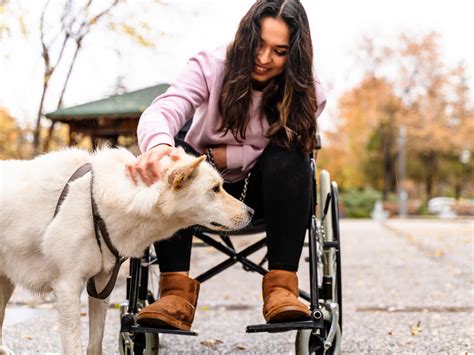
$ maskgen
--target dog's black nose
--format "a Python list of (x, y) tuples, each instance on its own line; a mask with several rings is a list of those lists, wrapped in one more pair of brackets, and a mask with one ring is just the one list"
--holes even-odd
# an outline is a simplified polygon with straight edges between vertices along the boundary
[(247, 208), (247, 213), (249, 217), (249, 219), (253, 219), (252, 218), (254, 214), (254, 210), (252, 208), (248, 207)]

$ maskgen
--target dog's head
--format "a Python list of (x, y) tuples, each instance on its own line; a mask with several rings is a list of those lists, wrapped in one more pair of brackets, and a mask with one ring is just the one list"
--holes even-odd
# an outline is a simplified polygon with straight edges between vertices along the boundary
[(253, 215), (253, 210), (227, 193), (223, 188), (223, 180), (219, 173), (205, 160), (205, 156), (195, 157), (187, 154), (180, 150), (179, 152), (180, 158), (175, 161), (165, 157), (162, 166), (162, 186), (158, 203), (162, 213), (176, 220), (183, 220), (189, 225), (199, 225), (216, 230), (235, 230), (245, 227), (250, 221)]

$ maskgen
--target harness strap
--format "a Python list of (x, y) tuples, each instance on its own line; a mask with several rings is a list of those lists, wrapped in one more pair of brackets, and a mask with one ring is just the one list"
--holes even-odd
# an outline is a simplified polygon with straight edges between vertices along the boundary
[(94, 175), (90, 163), (86, 163), (77, 169), (69, 179), (62, 191), (57, 204), (53, 218), (59, 213), (60, 206), (66, 197), (69, 187), (69, 183), (85, 175), (86, 173), (91, 172), (91, 178), (90, 189), (92, 213), (95, 234), (97, 243), (102, 254), (103, 252), (100, 237), (101, 234), (107, 247), (116, 259), (112, 272), (111, 277), (102, 291), (98, 294), (95, 284), (94, 277), (91, 277), (87, 282), (87, 292), (92, 298), (104, 299), (108, 297), (114, 288), (121, 265), (127, 258), (121, 257), (119, 253), (112, 243), (104, 221), (98, 212), (96, 203), (94, 199), (93, 190), (93, 183)]
[(127, 258), (123, 257), (116, 260), (112, 273), (109, 280), (103, 290), (98, 294), (95, 284), (94, 277), (88, 279), (87, 284), (87, 289), (88, 295), (94, 298), (100, 299), (104, 299), (108, 297), (112, 291), (115, 285), (118, 275), (118, 273), (122, 264)]
[(107, 229), (104, 221), (98, 212), (97, 205), (95, 201), (93, 191), (94, 173), (95, 172), (91, 171), (91, 182), (90, 186), (91, 198), (91, 205), (94, 222), (94, 226), (96, 237), (98, 244), (101, 249), (101, 242), (99, 236), (101, 235), (106, 245), (112, 254), (118, 259), (120, 258), (120, 255), (116, 248), (113, 245), (110, 239), (110, 236)]
[(121, 265), (127, 258), (121, 257), (119, 253), (112, 243), (104, 221), (98, 212), (96, 203), (94, 199), (93, 189), (94, 175), (93, 170), (91, 170), (91, 181), (90, 185), (91, 205), (94, 223), (94, 228), (96, 239), (100, 249), (102, 250), (100, 235), (101, 235), (107, 247), (116, 258), (113, 270), (109, 280), (103, 290), (99, 293), (96, 288), (94, 278), (90, 278), (87, 282), (87, 291), (90, 297), (100, 299), (104, 299), (108, 297), (114, 288)]
[(58, 200), (53, 217), (57, 217), (56, 216), (59, 211), (61, 205), (66, 197), (67, 193), (68, 193), (69, 187), (70, 182), (71, 182), (83, 176), (88, 173), (91, 169), (91, 165), (90, 163), (86, 163), (79, 167), (73, 174), (69, 179), (63, 189)]

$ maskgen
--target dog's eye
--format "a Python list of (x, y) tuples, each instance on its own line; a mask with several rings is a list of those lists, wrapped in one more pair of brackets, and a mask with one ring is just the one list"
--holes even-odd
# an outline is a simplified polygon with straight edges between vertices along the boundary
[(215, 185), (212, 189), (213, 192), (218, 193), (219, 193), (221, 189), (220, 185)]

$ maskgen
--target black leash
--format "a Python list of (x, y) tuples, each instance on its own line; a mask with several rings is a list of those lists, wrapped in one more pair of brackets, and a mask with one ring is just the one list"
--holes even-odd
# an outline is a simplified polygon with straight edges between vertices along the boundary
[(97, 206), (93, 197), (93, 187), (94, 175), (91, 169), (91, 181), (90, 185), (91, 197), (91, 204), (94, 223), (94, 228), (97, 242), (102, 253), (102, 248), (99, 235), (101, 235), (106, 245), (110, 251), (116, 258), (115, 264), (110, 278), (104, 289), (98, 294), (95, 284), (94, 279), (90, 278), (87, 282), (87, 291), (89, 296), (100, 299), (104, 299), (108, 297), (114, 288), (121, 265), (127, 258), (121, 257), (119, 253), (112, 243), (104, 221), (97, 211)]
[(79, 167), (71, 176), (64, 187), (61, 193), (57, 203), (53, 217), (53, 219), (54, 219), (59, 211), (61, 205), (66, 197), (67, 194), (69, 190), (69, 183), (83, 176), (89, 172), (91, 171), (91, 165), (90, 163), (86, 163)]
[(114, 288), (121, 265), (127, 258), (121, 257), (119, 253), (112, 243), (104, 221), (97, 211), (97, 207), (93, 195), (93, 181), (94, 175), (90, 163), (86, 163), (77, 169), (69, 179), (62, 191), (55, 210), (53, 218), (56, 216), (59, 211), (60, 206), (66, 197), (69, 189), (69, 183), (83, 176), (89, 172), (91, 173), (90, 191), (91, 195), (91, 203), (93, 219), (94, 229), (97, 243), (102, 254), (103, 254), (101, 241), (100, 240), (100, 235), (101, 235), (107, 247), (116, 259), (112, 274), (108, 282), (102, 291), (98, 293), (95, 285), (94, 276), (87, 281), (87, 291), (90, 297), (100, 299), (104, 299), (108, 297)]

